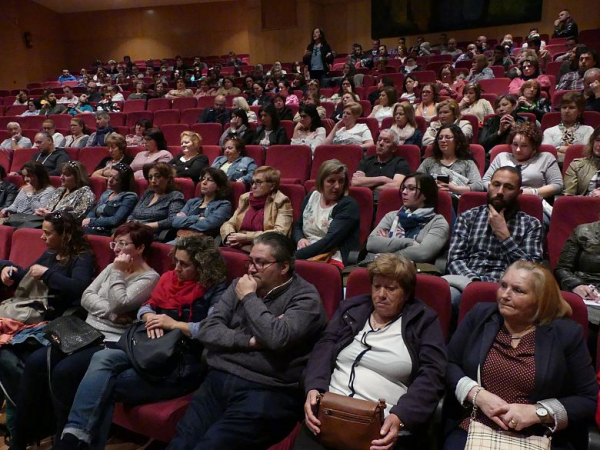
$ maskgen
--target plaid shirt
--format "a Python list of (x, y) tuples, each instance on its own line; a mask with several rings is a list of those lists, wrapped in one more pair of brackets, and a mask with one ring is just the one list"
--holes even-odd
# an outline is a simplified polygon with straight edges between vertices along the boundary
[(462, 275), (488, 282), (498, 282), (506, 268), (517, 260), (525, 260), (537, 262), (542, 262), (542, 226), (539, 220), (519, 210), (514, 217), (507, 221), (510, 237), (502, 242), (495, 236), (488, 222), (488, 206), (484, 205), (469, 210), (460, 215), (457, 219), (451, 241), (448, 259), (448, 270), (450, 274)]
[(558, 85), (557, 84), (556, 90), (575, 90), (582, 91), (584, 87), (583, 78), (578, 71), (571, 71), (573, 72), (568, 72), (562, 76)]

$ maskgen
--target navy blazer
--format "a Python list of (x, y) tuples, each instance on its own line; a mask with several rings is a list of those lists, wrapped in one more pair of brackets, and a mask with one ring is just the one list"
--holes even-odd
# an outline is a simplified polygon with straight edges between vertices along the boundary
[[(585, 342), (581, 325), (568, 318), (560, 318), (537, 328), (535, 339), (535, 387), (530, 396), (531, 405), (545, 399), (556, 398), (567, 410), (569, 426), (565, 430), (554, 433), (553, 448), (561, 447), (574, 439), (577, 426), (593, 421), (597, 403), (598, 387), (589, 352)], [(460, 422), (471, 410), (462, 408), (458, 403), (454, 394), (457, 383), (464, 375), (476, 381), (478, 365), (483, 364), (496, 337), (504, 322), (496, 303), (478, 303), (467, 315), (456, 331), (448, 347), (448, 359), (447, 384), (449, 391), (446, 413), (453, 425), (448, 431), (457, 426)]]

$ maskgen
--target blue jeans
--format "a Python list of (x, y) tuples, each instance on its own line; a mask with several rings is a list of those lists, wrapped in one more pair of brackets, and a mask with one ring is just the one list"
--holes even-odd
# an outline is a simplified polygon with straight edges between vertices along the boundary
[(265, 449), (278, 442), (288, 435), (302, 415), (303, 396), (300, 390), (277, 388), (246, 380), (222, 371), (210, 370), (203, 383), (194, 395), (184, 416), (177, 425), (177, 434), (166, 450), (223, 450), (242, 450)]
[(150, 383), (143, 378), (134, 370), (126, 353), (119, 349), (105, 349), (95, 354), (92, 358), (89, 368), (78, 389), (63, 434), (68, 433), (87, 443), (91, 449), (104, 449), (112, 420), (115, 401), (121, 401), (131, 404), (142, 404), (166, 400), (182, 396), (197, 388), (200, 379), (196, 383), (182, 382), (174, 376), (159, 383)]

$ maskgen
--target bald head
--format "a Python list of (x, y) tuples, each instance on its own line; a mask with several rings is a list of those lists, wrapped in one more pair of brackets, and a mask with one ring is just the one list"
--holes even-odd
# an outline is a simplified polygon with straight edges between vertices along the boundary
[(217, 95), (214, 100), (214, 107), (216, 110), (223, 111), (226, 109), (226, 100), (225, 96), (221, 95)]

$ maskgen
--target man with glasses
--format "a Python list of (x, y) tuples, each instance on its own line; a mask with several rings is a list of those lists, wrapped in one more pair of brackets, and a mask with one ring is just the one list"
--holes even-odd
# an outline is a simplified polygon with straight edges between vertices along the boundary
[(522, 183), (521, 173), (519, 169), (511, 166), (503, 166), (495, 171), (490, 182), (487, 198), (487, 204), (467, 210), (457, 218), (452, 235), (448, 258), (448, 275), (443, 277), (450, 283), (454, 312), (457, 313), (462, 292), (467, 285), (474, 281), (498, 282), (506, 268), (516, 261), (521, 260), (542, 262), (542, 226), (539, 220), (519, 210), (518, 199)]
[(303, 402), (303, 393), (300, 386), (303, 371), (312, 348), (327, 323), (318, 292), (314, 287), (294, 273), (294, 259), (295, 245), (290, 239), (278, 233), (268, 232), (256, 238), (247, 263), (247, 274), (234, 281), (202, 325), (199, 337), (207, 350), (208, 373), (202, 385), (193, 397), (185, 415), (177, 427), (177, 434), (167, 449), (201, 448), (224, 449), (267, 448), (284, 438), (296, 424)]

